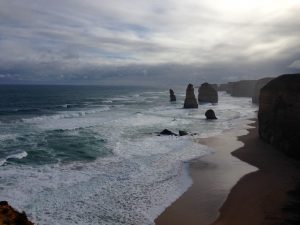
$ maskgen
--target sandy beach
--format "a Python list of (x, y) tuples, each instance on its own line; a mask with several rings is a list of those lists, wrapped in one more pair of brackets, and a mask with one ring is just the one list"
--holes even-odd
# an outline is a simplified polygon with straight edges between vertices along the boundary
[(215, 149), (215, 153), (211, 155), (190, 162), (190, 174), (193, 180), (193, 185), (178, 199), (161, 214), (155, 221), (157, 225), (191, 225), (195, 224), (200, 225), (254, 225), (258, 224), (273, 225), (278, 224), (283, 220), (284, 216), (282, 210), (287, 198), (286, 192), (294, 188), (300, 174), (299, 163), (281, 153), (259, 139), (257, 132), (256, 123), (252, 123), (253, 127), (248, 129), (248, 134), (235, 130), (231, 130), (221, 135), (214, 137), (199, 140), (199, 143), (204, 144)]

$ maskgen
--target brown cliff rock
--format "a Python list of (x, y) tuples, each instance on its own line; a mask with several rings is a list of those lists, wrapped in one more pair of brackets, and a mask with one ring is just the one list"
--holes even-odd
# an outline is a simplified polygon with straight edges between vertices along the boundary
[(272, 80), (275, 78), (266, 77), (268, 78), (264, 78), (257, 80), (254, 90), (254, 92), (252, 98), (252, 103), (256, 103), (255, 104), (259, 103), (259, 97), (261, 88), (263, 87)]
[(194, 88), (192, 84), (189, 84), (187, 87), (186, 92), (186, 96), (184, 104), (184, 108), (198, 108), (198, 104), (194, 93)]
[(1, 203), (0, 201), (0, 225), (33, 225), (33, 223), (32, 223), (28, 220), (26, 215), (25, 212), (20, 213), (10, 206), (6, 201), (2, 201)]
[(258, 119), (259, 123), (259, 134), (262, 139), (283, 151), (287, 154), (300, 159), (300, 83), (300, 74), (289, 74), (287, 75), (283, 75), (276, 78), (271, 81), (260, 90)]
[(171, 89), (169, 89), (170, 96), (170, 100), (171, 102), (176, 101), (176, 97), (173, 90)]
[(218, 101), (218, 94), (216, 90), (209, 84), (208, 83), (204, 83), (199, 87), (198, 92), (198, 102), (201, 103), (217, 103)]

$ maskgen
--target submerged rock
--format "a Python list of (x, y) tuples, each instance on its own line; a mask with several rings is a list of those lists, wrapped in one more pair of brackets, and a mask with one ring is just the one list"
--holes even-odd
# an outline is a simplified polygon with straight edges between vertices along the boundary
[(178, 135), (173, 132), (167, 129), (165, 129), (158, 134), (163, 135), (167, 135), (176, 136)]
[(199, 87), (198, 92), (198, 102), (201, 103), (217, 103), (218, 101), (218, 94), (215, 88), (211, 87), (213, 86), (207, 83), (204, 83)]
[(189, 84), (187, 87), (186, 92), (186, 96), (184, 104), (184, 108), (198, 108), (198, 104), (194, 93), (194, 88), (192, 84)]
[(271, 78), (267, 77), (269, 78), (264, 78), (257, 80), (254, 90), (254, 92), (252, 98), (252, 103), (256, 103), (255, 104), (259, 103), (259, 97), (261, 88), (262, 88), (268, 83), (275, 78)]
[(276, 78), (271, 81), (260, 90), (258, 119), (259, 125), (259, 134), (261, 139), (269, 143), (283, 151), (287, 154), (300, 159), (300, 148), (299, 150), (300, 142), (300, 74), (289, 74), (287, 75), (283, 75)]
[(170, 100), (171, 102), (176, 101), (176, 97), (173, 90), (171, 89), (169, 89), (170, 95)]
[(189, 134), (185, 131), (181, 130), (179, 130), (179, 136), (185, 136)]
[(215, 116), (215, 112), (211, 109), (210, 109), (206, 111), (205, 115), (207, 120), (213, 120), (218, 118)]
[(13, 208), (5, 201), (1, 201), (0, 204), (0, 225), (33, 225), (33, 223), (28, 220), (26, 215), (25, 212), (20, 213)]

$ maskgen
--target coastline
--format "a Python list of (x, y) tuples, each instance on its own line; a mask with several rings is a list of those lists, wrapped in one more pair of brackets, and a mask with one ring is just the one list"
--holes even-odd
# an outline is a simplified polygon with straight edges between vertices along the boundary
[(258, 136), (257, 131), (257, 122), (252, 122), (246, 133), (241, 130), (231, 130), (214, 137), (199, 139), (199, 143), (206, 145), (215, 149), (215, 153), (189, 162), (189, 170), (194, 184), (179, 198), (164, 211), (155, 221), (156, 225), (180, 225), (184, 224), (191, 225), (241, 225), (254, 225), (258, 224), (273, 225), (278, 224), (284, 219), (284, 215), (281, 210), (287, 198), (287, 192), (294, 188), (296, 184), (296, 177), (300, 175), (299, 163), (277, 151), (271, 146), (261, 141)]

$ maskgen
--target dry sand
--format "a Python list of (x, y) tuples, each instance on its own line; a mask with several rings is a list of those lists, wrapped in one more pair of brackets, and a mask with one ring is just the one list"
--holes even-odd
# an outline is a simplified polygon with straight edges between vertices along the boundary
[(279, 224), (284, 216), (281, 209), (286, 199), (286, 192), (295, 187), (296, 179), (300, 177), (299, 163), (285, 156), (260, 140), (258, 137), (256, 128), (251, 128), (249, 134), (243, 134), (236, 130), (232, 130), (221, 135), (214, 137), (199, 140), (199, 142), (215, 149), (215, 153), (213, 154), (190, 162), (190, 174), (193, 180), (193, 185), (158, 217), (155, 222), (158, 225), (236, 225), (272, 225)]

